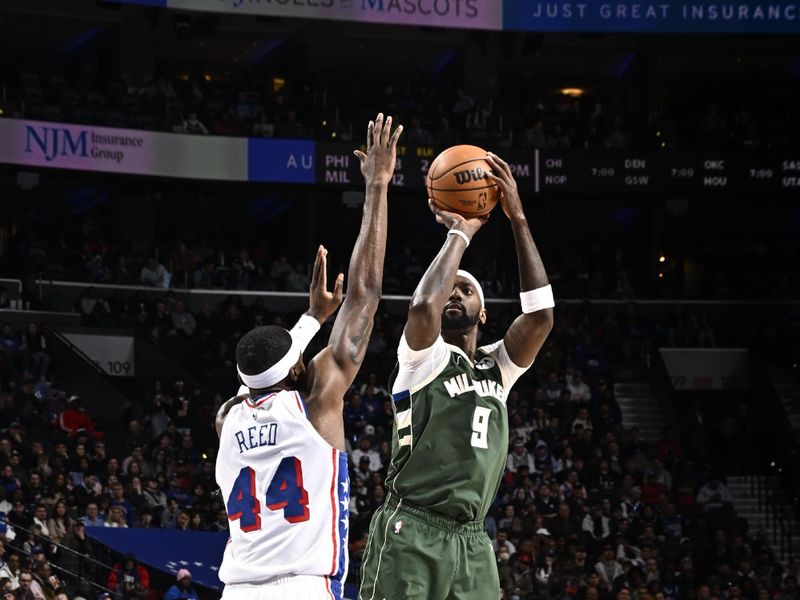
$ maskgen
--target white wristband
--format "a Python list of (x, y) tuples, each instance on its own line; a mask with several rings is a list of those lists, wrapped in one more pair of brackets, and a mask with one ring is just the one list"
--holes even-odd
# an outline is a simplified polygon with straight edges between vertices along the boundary
[(470, 239), (467, 235), (467, 234), (462, 231), (453, 229), (450, 229), (447, 235), (456, 235), (460, 237), (465, 241), (468, 247), (470, 243)]
[(537, 289), (520, 293), (520, 300), (522, 308), (522, 312), (526, 314), (549, 308), (553, 308), (555, 305), (551, 284)]
[(313, 316), (303, 314), (290, 332), (294, 343), (296, 344), (302, 353), (316, 334), (320, 329), (320, 324)]

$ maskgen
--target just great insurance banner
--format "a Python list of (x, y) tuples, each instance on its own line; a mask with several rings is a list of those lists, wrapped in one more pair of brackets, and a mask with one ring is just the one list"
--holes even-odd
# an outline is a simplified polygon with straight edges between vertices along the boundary
[(362, 22), (494, 30), (606, 32), (711, 33), (800, 33), (800, 1), (794, 0), (620, 0), (609, 2), (595, 0), (571, 1), (516, 0), (111, 0), (115, 2), (209, 12), (354, 21)]

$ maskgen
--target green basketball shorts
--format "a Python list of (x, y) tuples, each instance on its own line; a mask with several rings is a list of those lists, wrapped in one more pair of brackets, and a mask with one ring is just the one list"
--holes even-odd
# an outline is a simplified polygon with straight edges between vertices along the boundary
[(495, 556), (482, 522), (459, 523), (419, 507), (406, 504), (403, 500), (389, 494), (383, 506), (378, 509), (372, 519), (363, 564), (359, 600), (495, 600), (499, 598), (500, 588)]

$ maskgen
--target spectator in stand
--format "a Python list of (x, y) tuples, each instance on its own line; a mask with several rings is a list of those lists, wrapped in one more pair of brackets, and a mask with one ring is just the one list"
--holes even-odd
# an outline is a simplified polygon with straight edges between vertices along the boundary
[(604, 513), (601, 505), (593, 505), (583, 518), (582, 527), (582, 531), (586, 533), (596, 540), (606, 540), (611, 534), (611, 521), (608, 516)]
[(149, 287), (162, 288), (164, 289), (169, 288), (169, 274), (163, 264), (158, 262), (155, 256), (148, 257), (147, 264), (141, 269), (140, 278), (141, 284)]
[(96, 288), (90, 287), (80, 299), (80, 310), (83, 319), (86, 324), (93, 325), (99, 324), (111, 314), (111, 308), (107, 300), (98, 297)]
[(552, 496), (550, 488), (547, 483), (542, 483), (539, 487), (539, 492), (536, 498), (536, 506), (537, 514), (546, 519), (556, 516), (558, 511), (558, 503), (557, 498)]
[(129, 271), (126, 256), (122, 255), (117, 258), (117, 265), (112, 269), (111, 278), (111, 283), (118, 285), (132, 285), (136, 283), (136, 277)]
[(178, 571), (176, 576), (177, 582), (168, 589), (164, 596), (164, 600), (198, 600), (199, 598), (192, 584), (191, 574), (188, 569), (183, 568)]
[(621, 564), (614, 559), (614, 551), (611, 545), (605, 545), (602, 549), (602, 553), (600, 559), (595, 565), (595, 569), (601, 580), (604, 586), (608, 590), (612, 590), (614, 581), (623, 574), (623, 569)]
[(124, 556), (123, 560), (113, 565), (113, 570), (109, 573), (106, 587), (111, 590), (120, 594), (127, 598), (134, 592), (143, 592), (146, 594), (150, 587), (150, 575), (148, 570), (144, 566), (140, 564), (134, 553), (129, 553)]
[(82, 561), (81, 557), (91, 558), (94, 552), (94, 547), (86, 535), (86, 525), (80, 520), (75, 520), (71, 525), (71, 531), (62, 539), (61, 544), (74, 552), (63, 552), (59, 553), (59, 563), (65, 569), (73, 573), (94, 573), (97, 567), (88, 561)]
[[(366, 457), (369, 461), (369, 470), (372, 472), (376, 472), (381, 470), (383, 466), (381, 462), (379, 454), (371, 448), (371, 440), (369, 436), (365, 434), (360, 438), (358, 448), (352, 452), (351, 458), (353, 466), (357, 469), (362, 458)], [(371, 425), (367, 427), (372, 427)], [(374, 433), (374, 428), (372, 430)]]
[(61, 583), (58, 577), (52, 574), (52, 570), (50, 565), (46, 558), (33, 563), (33, 580), (31, 584), (31, 591), (36, 600), (44, 599), (45, 600), (55, 600), (57, 590), (61, 587)]
[(10, 590), (17, 590), (20, 586), (19, 581), (19, 577), (21, 573), (20, 568), (20, 557), (17, 553), (7, 555), (7, 559), (0, 569), (0, 580), (4, 579), (8, 579), (9, 583), (8, 584)]
[(128, 528), (127, 517), (124, 508), (118, 505), (116, 506), (110, 506), (109, 513), (104, 525), (107, 527), (118, 528)]
[(179, 334), (190, 338), (194, 333), (197, 327), (197, 323), (192, 313), (186, 310), (183, 301), (179, 300), (175, 303), (175, 306), (172, 311), (172, 319), (174, 328)]
[(254, 137), (272, 138), (275, 134), (275, 126), (268, 118), (264, 110), (259, 110), (258, 115), (252, 129), (252, 133)]
[(580, 531), (577, 524), (571, 514), (571, 509), (569, 503), (561, 503), (558, 508), (558, 514), (548, 521), (547, 528), (556, 539), (570, 539)]
[(359, 394), (353, 393), (350, 397), (344, 411), (344, 418), (345, 432), (348, 439), (353, 440), (358, 436), (359, 432), (363, 431), (367, 424), (368, 414), (366, 410), (362, 405), (362, 399)]
[(559, 381), (558, 374), (555, 372), (551, 372), (548, 377), (548, 380), (544, 387), (545, 393), (548, 399), (552, 402), (560, 400), (562, 392), (566, 387)]
[(22, 339), (21, 350), (23, 358), (25, 372), (27, 373), (37, 381), (46, 379), (49, 370), (50, 358), (47, 352), (47, 342), (36, 323), (30, 322), (27, 327), (26, 331)]
[(158, 480), (154, 478), (147, 479), (146, 488), (143, 492), (143, 496), (145, 504), (153, 513), (154, 516), (160, 518), (161, 513), (167, 508), (167, 496), (160, 488)]
[(80, 433), (88, 432), (90, 434), (94, 434), (95, 430), (95, 425), (92, 419), (83, 407), (80, 397), (76, 395), (71, 395), (67, 402), (67, 408), (63, 411), (59, 417), (59, 428), (68, 434), (70, 438), (74, 438)]
[(536, 472), (534, 460), (525, 447), (525, 441), (521, 438), (517, 438), (514, 442), (513, 447), (513, 451), (509, 454), (507, 459), (506, 468), (509, 472), (514, 473), (518, 472), (519, 467), (527, 467), (529, 475)]
[(183, 121), (182, 128), (182, 133), (208, 135), (209, 131), (201, 121), (199, 120), (196, 112), (190, 112), (187, 118)]
[(590, 418), (588, 409), (584, 408), (580, 408), (575, 419), (573, 421), (571, 430), (573, 434), (577, 431), (582, 431), (592, 429), (592, 422)]
[(47, 523), (47, 506), (43, 503), (37, 505), (34, 511), (33, 521), (33, 525), (39, 527), (43, 536), (50, 538), (50, 532)]
[(111, 487), (111, 507), (121, 507), (125, 515), (126, 521), (129, 527), (133, 526), (133, 524), (136, 518), (135, 509), (133, 503), (125, 497), (123, 486), (118, 482)]
[(21, 569), (18, 580), (19, 580), (19, 587), (16, 593), (17, 600), (36, 600), (31, 589), (33, 584), (33, 575), (30, 569), (24, 568), (26, 569)]
[(169, 486), (166, 491), (166, 494), (168, 501), (174, 500), (181, 506), (189, 506), (191, 499), (191, 494), (182, 487), (179, 479), (176, 474), (172, 474), (169, 479)]
[(228, 112), (223, 112), (217, 120), (213, 124), (211, 129), (213, 134), (224, 136), (242, 136), (242, 131)]
[(582, 380), (582, 374), (578, 371), (573, 374), (572, 379), (567, 385), (567, 388), (570, 392), (570, 397), (573, 402), (581, 404), (590, 402), (592, 394), (588, 385)]
[(701, 507), (707, 512), (715, 510), (722, 509), (731, 505), (733, 501), (732, 495), (728, 489), (721, 481), (719, 477), (715, 475), (710, 481), (701, 487), (697, 495), (697, 505)]
[(4, 352), (10, 363), (11, 371), (15, 372), (21, 350), (21, 340), (10, 323), (4, 323), (0, 332), (0, 351)]
[(57, 501), (52, 510), (51, 516), (47, 523), (50, 538), (54, 543), (58, 544), (62, 543), (62, 539), (72, 530), (72, 520), (67, 511), (67, 507), (65, 501)]
[(308, 137), (307, 129), (297, 120), (297, 113), (291, 109), (287, 111), (285, 120), (278, 123), (275, 130), (275, 136), (279, 138), (294, 139), (300, 139)]
[(217, 511), (217, 519), (209, 526), (209, 530), (215, 532), (222, 532), (227, 533), (229, 530), (229, 521), (226, 509), (222, 508)]

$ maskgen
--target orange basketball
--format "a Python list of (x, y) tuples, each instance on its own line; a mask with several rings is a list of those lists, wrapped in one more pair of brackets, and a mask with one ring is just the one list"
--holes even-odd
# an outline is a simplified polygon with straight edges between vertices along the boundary
[(485, 160), (487, 152), (480, 147), (469, 145), (458, 145), (449, 148), (440, 153), (430, 166), (426, 180), (428, 195), (433, 201), (434, 205), (443, 210), (458, 213), (467, 218), (486, 216), (495, 206), (499, 198), (498, 186), (484, 174), (492, 169)]

